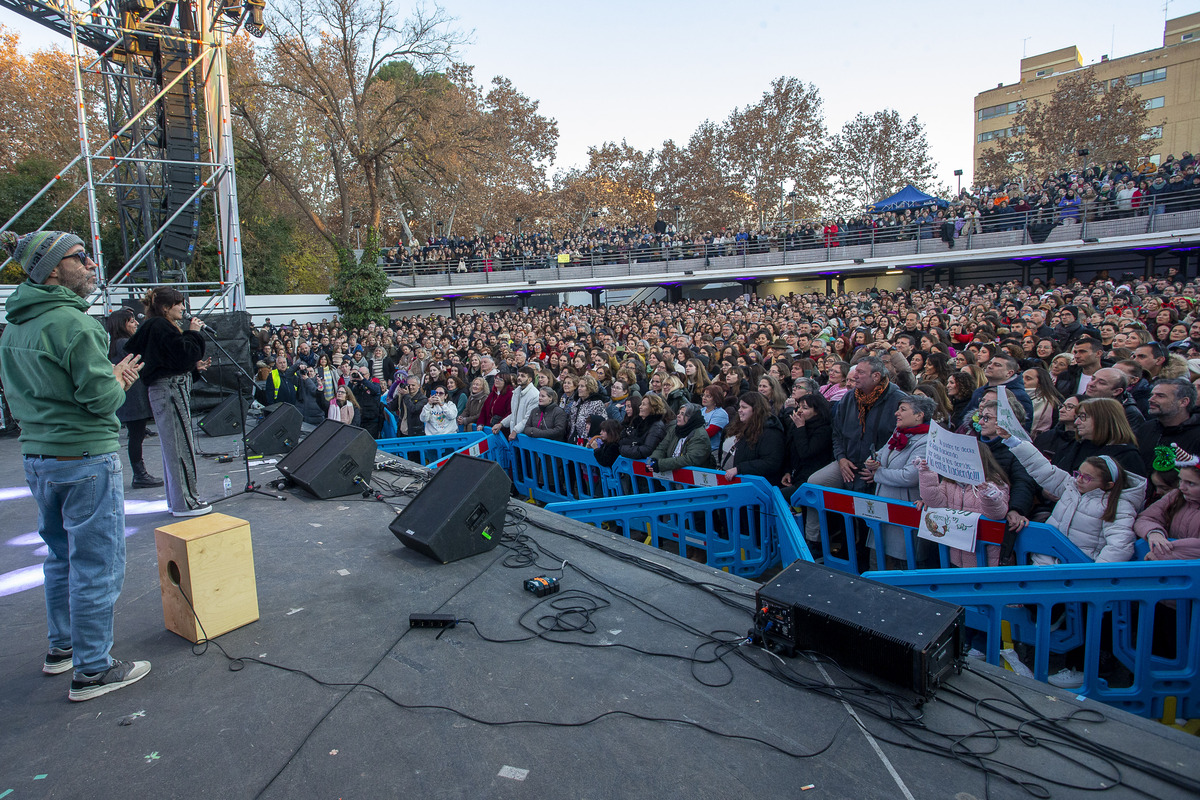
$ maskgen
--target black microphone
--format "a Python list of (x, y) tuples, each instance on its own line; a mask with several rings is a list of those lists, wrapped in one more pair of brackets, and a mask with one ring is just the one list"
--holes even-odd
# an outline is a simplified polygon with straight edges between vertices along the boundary
[(210, 327), (200, 318), (189, 315), (185, 315), (181, 320), (185, 327), (190, 327), (191, 320), (196, 319), (200, 321), (201, 327), (203, 329), (210, 330)]

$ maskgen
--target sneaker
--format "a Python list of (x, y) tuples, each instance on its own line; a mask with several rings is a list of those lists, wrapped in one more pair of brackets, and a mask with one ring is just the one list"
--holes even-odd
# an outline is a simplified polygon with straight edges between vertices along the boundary
[(1056, 687), (1067, 689), (1081, 687), (1084, 683), (1084, 673), (1068, 668), (1064, 668), (1048, 678), (1047, 682)]
[(1018, 654), (1015, 649), (1009, 648), (1000, 650), (1000, 655), (1006, 665), (1016, 674), (1026, 678), (1034, 678), (1032, 670), (1022, 662)]
[(63, 673), (72, 668), (73, 664), (73, 650), (71, 647), (65, 648), (52, 647), (46, 655), (42, 669), (43, 673), (47, 675), (55, 675)]
[(967, 654), (967, 658), (982, 661), (986, 659), (985, 653), (976, 648), (970, 648)]
[(69, 692), (69, 699), (76, 702), (85, 701), (122, 688), (139, 680), (149, 673), (152, 665), (147, 661), (113, 661), (108, 670), (92, 676), (76, 673)]
[(211, 512), (213, 510), (212, 506), (206, 503), (201, 503), (203, 504), (195, 508), (191, 508), (178, 511), (170, 511), (174, 517), (192, 517), (204, 515)]

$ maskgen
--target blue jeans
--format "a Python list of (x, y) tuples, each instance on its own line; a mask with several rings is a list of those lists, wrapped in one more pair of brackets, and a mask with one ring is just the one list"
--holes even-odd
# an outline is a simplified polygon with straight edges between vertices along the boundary
[(110, 652), (113, 640), (114, 605), (123, 585), (126, 557), (124, 530), (125, 522), (122, 469), (118, 452), (66, 461), (25, 457), (26, 480), (39, 509), (39, 534), (49, 548), (44, 567), (49, 643), (51, 647), (72, 647), (75, 672), (91, 674), (104, 671), (111, 665)]

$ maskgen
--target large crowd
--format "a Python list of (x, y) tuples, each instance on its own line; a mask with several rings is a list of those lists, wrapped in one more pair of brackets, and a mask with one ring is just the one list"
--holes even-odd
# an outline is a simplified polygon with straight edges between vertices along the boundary
[[(682, 301), (603, 308), (572, 308), (405, 319), (348, 331), (335, 323), (274, 325), (258, 328), (261, 402), (295, 402), (310, 423), (330, 418), (361, 425), (380, 438), (483, 429), (502, 441), (522, 435), (590, 446), (604, 467), (623, 455), (662, 473), (683, 467), (705, 467), (764, 478), (787, 494), (806, 482), (969, 511), (1006, 520), (1011, 536), (985, 553), (991, 565), (1009, 562), (1013, 536), (1032, 520), (1049, 521), (1095, 561), (1131, 561), (1140, 538), (1152, 559), (1200, 557), (1200, 412), (1196, 403), (1200, 376), (1200, 281), (1181, 281), (1173, 268), (1162, 278), (1143, 280), (1130, 275), (1048, 288), (1011, 284), (906, 291)], [(960, 485), (934, 474), (923, 459), (932, 423), (978, 438), (987, 481), (977, 486)], [(862, 542), (873, 567), (894, 568), (908, 564), (901, 531), (884, 529), (878, 540)], [(1000, 427), (1000, 405), (1013, 409), (1026, 435)], [(936, 549), (916, 553), (918, 567), (937, 564)], [(814, 547), (820, 539), (814, 514), (805, 531)], [(967, 564), (976, 556), (957, 552), (954, 563)]]
[(998, 184), (965, 189), (953, 200), (932, 201), (924, 206), (799, 221), (778, 220), (771, 226), (730, 225), (722, 228), (688, 233), (660, 218), (653, 226), (580, 227), (563, 233), (499, 231), (491, 235), (455, 236), (443, 234), (401, 242), (383, 252), (384, 264), (429, 272), (480, 272), (556, 266), (564, 255), (569, 263), (599, 264), (621, 262), (641, 262), (836, 247), (938, 238), (952, 245), (967, 235), (1026, 229), (1036, 238), (1056, 226), (1200, 209), (1200, 176), (1194, 155), (1185, 151), (1180, 159), (1169, 155), (1159, 166), (1148, 161), (1136, 166), (1117, 160), (1039, 178), (1024, 176)]

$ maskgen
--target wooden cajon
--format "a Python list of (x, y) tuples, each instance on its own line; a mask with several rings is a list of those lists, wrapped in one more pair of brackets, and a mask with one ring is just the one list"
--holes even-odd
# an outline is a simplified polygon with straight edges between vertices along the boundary
[[(210, 639), (257, 620), (259, 616), (250, 527), (247, 521), (219, 513), (212, 513), (158, 528), (155, 533), (165, 625), (167, 629), (195, 643), (206, 636)], [(183, 594), (193, 603), (194, 614)]]

